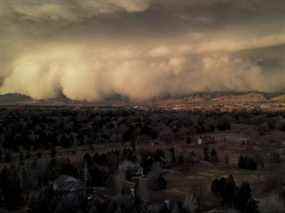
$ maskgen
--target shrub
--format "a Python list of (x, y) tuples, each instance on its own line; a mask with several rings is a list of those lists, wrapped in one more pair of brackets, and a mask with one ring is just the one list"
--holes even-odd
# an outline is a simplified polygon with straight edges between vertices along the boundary
[(227, 178), (223, 177), (219, 179), (215, 179), (212, 183), (211, 189), (213, 193), (217, 196), (222, 198), (223, 204), (227, 207), (233, 207), (238, 210), (242, 213), (259, 213), (258, 208), (257, 201), (252, 197), (252, 193), (251, 188), (249, 184), (245, 182), (242, 183), (241, 186), (237, 186), (232, 175), (231, 175)]
[(225, 178), (223, 177), (219, 179), (215, 179), (212, 183), (211, 187), (211, 191), (217, 196), (220, 196), (222, 199), (224, 204), (228, 206), (232, 206), (233, 204), (235, 194), (237, 189), (236, 184), (232, 175), (231, 175), (227, 178)]
[(257, 163), (253, 158), (246, 156), (241, 156), (239, 157), (238, 166), (240, 169), (255, 170), (257, 169)]

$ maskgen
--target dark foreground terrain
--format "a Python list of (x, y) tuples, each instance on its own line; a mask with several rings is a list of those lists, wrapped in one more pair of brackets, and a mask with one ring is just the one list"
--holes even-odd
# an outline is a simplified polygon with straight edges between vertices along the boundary
[(3, 106), (0, 110), (0, 204), (1, 212), (8, 212), (75, 213), (141, 213), (186, 213), (205, 212), (278, 213), (285, 212), (285, 184), (284, 180), (285, 166), (284, 160), (285, 150), (285, 113), (281, 111), (244, 110), (227, 112), (219, 111), (156, 108), (130, 107), (28, 106)]

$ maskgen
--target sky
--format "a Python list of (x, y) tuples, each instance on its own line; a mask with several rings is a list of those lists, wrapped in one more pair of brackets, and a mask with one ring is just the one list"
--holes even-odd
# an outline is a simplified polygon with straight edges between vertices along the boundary
[(36, 99), (48, 99), (63, 95), (73, 100), (98, 101), (118, 95), (125, 96), (132, 100), (146, 100), (166, 96), (179, 96), (197, 92), (226, 91), (248, 91), (277, 92), (285, 90), (285, 0), (132, 0), (0, 0), (0, 84), (0, 93), (20, 93)]

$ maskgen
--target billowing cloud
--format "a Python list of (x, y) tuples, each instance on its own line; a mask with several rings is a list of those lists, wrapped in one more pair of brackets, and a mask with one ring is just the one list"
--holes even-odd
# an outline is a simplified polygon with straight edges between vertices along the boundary
[(35, 98), (40, 99), (54, 97), (61, 91), (65, 95), (70, 98), (76, 100), (85, 100), (92, 101), (101, 100), (114, 94), (118, 94), (126, 96), (134, 100), (141, 100), (168, 95), (174, 95), (188, 94), (192, 92), (225, 90), (246, 91), (254, 90), (263, 91), (268, 91), (268, 79), (265, 78), (260, 67), (249, 62), (236, 57), (229, 53), (219, 52), (193, 52), (193, 50), (181, 52), (180, 48), (168, 47), (146, 48), (140, 47), (132, 48), (123, 46), (115, 51), (108, 48), (101, 49), (96, 45), (91, 44), (87, 46), (57, 46), (51, 47), (47, 46), (18, 58), (14, 62), (10, 76), (5, 79), (2, 89), (3, 92), (18, 92), (29, 95)]
[(284, 19), (285, 1), (277, 0), (272, 4), (265, 0), (216, 0), (210, 1), (204, 0), (88, 0), (0, 0), (0, 37), (1, 93), (17, 92), (38, 99), (50, 98), (62, 94), (74, 100), (99, 101), (118, 93), (133, 100), (143, 100), (166, 95), (185, 95), (193, 92), (230, 90), (239, 91), (247, 91), (251, 90), (271, 92), (285, 90), (284, 60), (285, 40)]
[(82, 19), (89, 18), (103, 14), (109, 14), (121, 11), (132, 12), (138, 12), (146, 10), (150, 6), (151, 0), (83, 0), (85, 1), (77, 0), (40, 0), (42, 1), (34, 0), (16, 0), (6, 1), (6, 3), (2, 0), (2, 14), (5, 14), (5, 10), (9, 9), (11, 14), (23, 20), (29, 20), (37, 22), (44, 21), (68, 21), (70, 22), (81, 21)]

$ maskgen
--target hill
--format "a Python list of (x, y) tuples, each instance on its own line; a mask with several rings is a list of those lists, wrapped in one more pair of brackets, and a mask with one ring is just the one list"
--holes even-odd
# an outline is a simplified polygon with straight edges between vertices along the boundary
[(9, 93), (10, 94), (6, 94), (0, 95), (0, 105), (4, 105), (17, 104), (26, 102), (30, 102), (33, 101), (30, 97), (23, 95), (19, 94)]
[(275, 97), (271, 99), (271, 101), (276, 102), (285, 103), (285, 95), (281, 95), (276, 97)]

